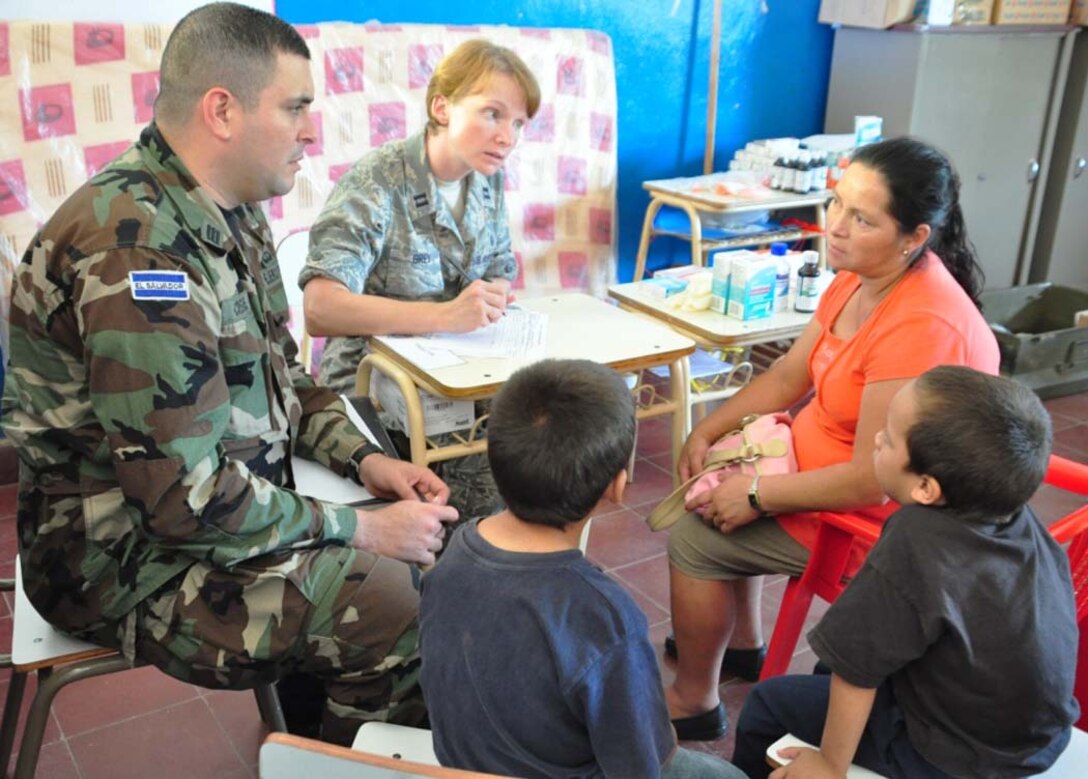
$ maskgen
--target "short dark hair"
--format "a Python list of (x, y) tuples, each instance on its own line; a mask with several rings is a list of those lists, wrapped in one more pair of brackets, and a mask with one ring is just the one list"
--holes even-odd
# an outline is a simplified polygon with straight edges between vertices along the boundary
[(853, 153), (852, 160), (877, 172), (882, 176), (889, 191), (889, 213), (899, 224), (901, 233), (912, 233), (919, 225), (928, 224), (932, 231), (926, 244), (915, 253), (911, 263), (916, 262), (923, 256), (926, 247), (931, 248), (975, 304), (979, 306), (979, 297), (985, 282), (984, 272), (977, 260), (975, 248), (968, 235), (959, 198), (960, 180), (948, 158), (932, 145), (913, 137), (899, 137), (861, 147)]
[(549, 359), (535, 363), (515, 372), (493, 400), (487, 428), (488, 458), (497, 489), (512, 513), (525, 522), (562, 528), (587, 516), (605, 492), (610, 482), (625, 468), (635, 444), (634, 398), (621, 377), (612, 369), (590, 361)]
[(941, 366), (928, 371), (916, 380), (917, 419), (907, 435), (910, 472), (932, 476), (939, 482), (947, 507), (963, 513), (982, 516), (990, 520), (1012, 514), (1030, 499), (1041, 483), (1047, 470), (1052, 438), (1050, 417), (1038, 397), (1027, 387), (1011, 379), (986, 374), (961, 366)]
[(294, 27), (273, 15), (251, 7), (228, 2), (216, 2), (197, 8), (182, 18), (169, 37), (163, 53), (160, 69), (160, 90), (153, 109), (157, 121), (181, 125), (187, 120), (195, 104), (210, 89), (218, 86), (229, 90), (248, 111), (257, 105), (261, 91), (270, 83), (275, 73), (277, 57), (280, 53), (291, 54), (310, 60), (310, 51), (305, 41)]

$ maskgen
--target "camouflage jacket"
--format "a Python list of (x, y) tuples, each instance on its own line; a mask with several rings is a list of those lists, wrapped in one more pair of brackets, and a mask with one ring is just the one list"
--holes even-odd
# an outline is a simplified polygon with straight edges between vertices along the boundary
[(138, 143), (72, 195), (34, 238), (16, 272), (11, 311), (10, 363), (2, 421), (20, 456), (19, 535), (27, 594), (47, 619), (73, 630), (91, 629), (120, 617), (197, 559), (225, 568), (260, 555), (349, 540), (357, 526), (354, 510), (301, 497), (290, 489), (292, 452), (317, 461), (342, 475), (354, 471), (350, 456), (365, 443), (335, 393), (315, 385), (298, 364), (296, 346), (286, 328), (287, 304), (268, 225), (258, 207), (246, 205), (227, 213), (213, 203), (151, 124)]
[[(302, 287), (315, 276), (340, 281), (350, 292), (407, 300), (447, 301), (454, 298), (470, 281), (479, 278), (514, 280), (518, 268), (512, 251), (501, 171), (489, 177), (474, 171), (469, 173), (464, 213), (459, 225), (441, 195), (426, 159), (423, 131), (404, 140), (388, 143), (361, 159), (339, 180), (311, 230), (309, 257), (298, 281)], [(365, 337), (330, 338), (322, 357), (321, 380), (341, 392), (353, 390), (357, 366), (365, 353)]]

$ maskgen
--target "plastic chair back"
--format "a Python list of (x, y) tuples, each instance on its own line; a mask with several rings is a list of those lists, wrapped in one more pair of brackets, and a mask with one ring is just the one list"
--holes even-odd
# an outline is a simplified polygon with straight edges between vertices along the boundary
[[(814, 595), (832, 603), (845, 588), (852, 549), (856, 543), (869, 547), (879, 538), (881, 523), (853, 515), (822, 512), (817, 540), (804, 573), (789, 580), (774, 628), (761, 674), (760, 680), (786, 674)], [(1088, 532), (1088, 505), (1056, 521), (1049, 529), (1059, 543), (1070, 544), (1068, 551), (1072, 570), (1081, 640), (1078, 653), (1077, 681), (1075, 693), (1084, 713), (1078, 725), (1088, 730)], [(1052, 455), (1044, 482), (1060, 489), (1088, 496), (1088, 465)]]

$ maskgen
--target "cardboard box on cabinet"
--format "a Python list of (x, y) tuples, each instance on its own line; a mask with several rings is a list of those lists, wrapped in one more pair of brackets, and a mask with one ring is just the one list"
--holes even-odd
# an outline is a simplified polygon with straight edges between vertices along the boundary
[(994, 0), (956, 0), (953, 15), (953, 25), (986, 25), (990, 24), (994, 4)]
[(819, 11), (818, 20), (823, 23), (882, 29), (902, 23), (913, 22), (937, 25), (946, 25), (952, 23), (955, 0), (822, 0)]
[(997, 25), (1004, 24), (1031, 25), (1060, 24), (1066, 24), (1069, 19), (1072, 2), (1068, 0), (995, 0), (992, 23)]

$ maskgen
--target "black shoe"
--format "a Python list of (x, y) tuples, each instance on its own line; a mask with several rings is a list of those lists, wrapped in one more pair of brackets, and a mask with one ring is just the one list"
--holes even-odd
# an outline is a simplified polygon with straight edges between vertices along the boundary
[[(766, 644), (757, 649), (726, 649), (721, 664), (721, 672), (749, 681), (754, 681), (758, 680), (767, 653)], [(666, 655), (675, 659), (678, 657), (675, 638), (672, 634), (665, 637), (664, 646)]]
[(671, 720), (679, 740), (688, 741), (710, 741), (718, 739), (726, 733), (728, 726), (724, 707), (720, 702), (715, 708), (701, 714)]

